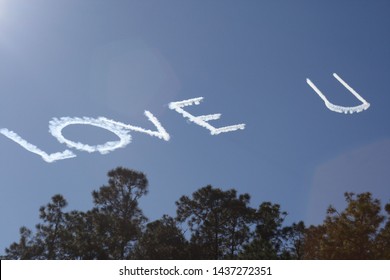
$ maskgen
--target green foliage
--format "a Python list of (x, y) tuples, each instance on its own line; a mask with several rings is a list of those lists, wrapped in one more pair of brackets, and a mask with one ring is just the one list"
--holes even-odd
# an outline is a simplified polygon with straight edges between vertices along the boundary
[(177, 219), (181, 222), (187, 222), (191, 232), (191, 258), (202, 259), (232, 259), (236, 257), (240, 249), (249, 238), (249, 224), (251, 220), (252, 212), (251, 208), (248, 206), (250, 198), (248, 194), (244, 194), (237, 197), (237, 192), (233, 189), (225, 191), (208, 185), (193, 193), (191, 198), (183, 196), (176, 202), (177, 208)]
[(19, 243), (13, 243), (6, 251), (6, 258), (13, 259), (126, 259), (131, 257), (133, 243), (140, 237), (146, 219), (138, 205), (138, 200), (147, 193), (148, 181), (143, 173), (119, 167), (108, 172), (108, 185), (103, 186), (92, 194), (95, 206), (92, 210), (85, 212), (73, 211), (65, 214), (62, 209), (67, 206), (67, 202), (61, 195), (57, 195), (52, 198), (52, 202), (40, 208), (40, 218), (43, 222), (36, 225), (36, 233), (32, 236), (32, 231), (21, 227), (21, 235)]
[[(269, 202), (262, 202), (257, 209), (250, 208), (250, 194), (238, 195), (235, 189), (225, 191), (210, 185), (199, 189), (189, 197), (184, 195), (176, 202), (177, 210), (177, 218), (165, 215), (160, 219), (146, 224), (147, 220), (139, 206), (139, 201), (148, 191), (148, 181), (144, 173), (119, 167), (108, 172), (108, 183), (92, 193), (94, 207), (86, 212), (78, 211), (63, 212), (68, 202), (60, 195), (53, 196), (51, 202), (39, 209), (40, 222), (36, 226), (35, 232), (25, 227), (21, 227), (19, 241), (11, 244), (0, 259), (153, 259), (157, 260), (168, 259), (390, 259), (390, 204), (386, 204), (383, 212), (380, 201), (367, 192), (361, 194), (345, 193), (346, 207), (341, 213), (331, 206), (327, 209), (327, 215), (322, 225), (306, 227), (302, 221), (285, 227), (284, 223), (287, 213), (281, 210), (280, 205)], [(181, 225), (187, 225), (189, 230), (187, 234), (181, 229)]]
[(108, 173), (109, 180), (107, 185), (101, 187), (99, 191), (95, 191), (92, 193), (95, 206), (92, 211), (93, 215), (94, 223), (100, 244), (106, 251), (106, 257), (110, 259), (126, 259), (130, 257), (132, 246), (132, 242), (136, 241), (141, 234), (143, 225), (147, 220), (138, 206), (138, 200), (147, 193), (148, 182), (146, 176), (142, 173), (120, 167), (113, 170)]
[(280, 205), (269, 202), (263, 202), (253, 216), (253, 222), (255, 223), (256, 227), (253, 240), (249, 244), (245, 246), (243, 251), (240, 255), (240, 259), (300, 259), (302, 254), (303, 232), (305, 227), (303, 222), (300, 222), (289, 227), (283, 227), (283, 222), (288, 213), (280, 211)]
[(326, 218), (323, 224), (318, 226), (311, 226), (307, 231), (306, 235), (305, 258), (308, 259), (367, 259), (384, 258), (389, 250), (387, 237), (388, 231), (388, 224), (381, 230), (381, 225), (385, 218), (381, 213), (381, 208), (380, 201), (372, 198), (372, 194), (368, 192), (356, 195), (353, 193), (345, 193), (345, 199), (347, 203), (346, 209), (340, 213), (332, 205), (328, 209)]
[(161, 219), (147, 224), (146, 229), (136, 245), (133, 257), (135, 259), (152, 259), (156, 260), (171, 259), (189, 259), (188, 243), (185, 238), (182, 231), (179, 228), (175, 219), (165, 214)]
[(299, 260), (303, 259), (304, 255), (305, 235), (306, 228), (304, 223), (305, 222), (301, 221), (297, 223), (294, 223), (290, 226), (284, 227), (282, 230), (282, 235), (284, 239), (282, 258), (287, 259), (294, 259)]
[(10, 259), (67, 259), (66, 253), (60, 245), (60, 241), (65, 237), (65, 221), (63, 209), (67, 204), (66, 200), (60, 195), (56, 195), (52, 197), (52, 202), (40, 208), (40, 218), (42, 219), (43, 223), (36, 225), (36, 232), (35, 236), (32, 235), (32, 231), (24, 227), (20, 228), (20, 235), (21, 235), (19, 243), (13, 243), (10, 247), (6, 249), (6, 256)]
[(375, 258), (378, 259), (384, 259), (389, 260), (390, 258), (390, 204), (386, 204), (385, 206), (385, 210), (387, 213), (387, 221), (384, 227), (380, 229), (375, 241), (375, 254), (376, 252)]
[(5, 249), (5, 254), (4, 259), (17, 260), (17, 259), (24, 260), (37, 259), (43, 255), (43, 248), (40, 241), (33, 238), (31, 230), (30, 230), (25, 227), (20, 227), (20, 238), (19, 243), (13, 242), (10, 247)]

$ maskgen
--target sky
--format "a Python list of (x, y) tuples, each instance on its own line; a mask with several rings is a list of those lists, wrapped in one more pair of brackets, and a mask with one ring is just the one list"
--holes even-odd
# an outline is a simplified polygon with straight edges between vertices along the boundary
[[(62, 194), (69, 204), (66, 210), (87, 210), (93, 207), (91, 192), (106, 184), (108, 171), (120, 166), (144, 172), (149, 179), (149, 194), (140, 200), (140, 206), (151, 222), (164, 214), (175, 215), (175, 201), (209, 184), (224, 190), (235, 188), (239, 194), (250, 193), (252, 207), (258, 207), (264, 200), (280, 204), (282, 210), (288, 212), (286, 224), (302, 220), (308, 225), (322, 223), (330, 203), (340, 210), (345, 206), (343, 192), (370, 192), (384, 204), (390, 202), (390, 109), (389, 79), (390, 71), (390, 1), (314, 1), (218, 0), (212, 1), (166, 0), (162, 1), (54, 0), (0, 0), (0, 129), (14, 132), (26, 141), (48, 154), (69, 150), (76, 156), (50, 163), (0, 133), (0, 251), (19, 239), (19, 228), (24, 225), (32, 229), (39, 221), (39, 207), (48, 203), (53, 195)], [(124, 135), (131, 135), (131, 143), (103, 155), (97, 151), (89, 153), (60, 143), (49, 131), (49, 125), (53, 118), (104, 118), (142, 129), (156, 131), (156, 127), (144, 114), (145, 109), (153, 114), (170, 137), (169, 142), (138, 131), (126, 131)], [(86, 124), (71, 124), (60, 132), (66, 140), (95, 146), (118, 140), (118, 135), (106, 129)], [(245, 129), (212, 135), (208, 129), (192, 122), (170, 107), (169, 103), (203, 97), (200, 104), (182, 108), (194, 116), (222, 113), (221, 118), (207, 122), (215, 128), (245, 123)], [(363, 104), (334, 77), (334, 72), (371, 105), (368, 109), (358, 113), (346, 114), (331, 111), (308, 83), (307, 78), (335, 105), (347, 108)]]

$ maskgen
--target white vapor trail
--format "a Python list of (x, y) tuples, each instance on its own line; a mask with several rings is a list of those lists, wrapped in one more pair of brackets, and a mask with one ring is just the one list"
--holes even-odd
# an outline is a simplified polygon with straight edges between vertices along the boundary
[[(158, 131), (153, 131), (111, 120), (103, 117), (95, 118), (84, 117), (80, 118), (76, 117), (72, 118), (71, 117), (53, 118), (49, 123), (49, 132), (61, 143), (66, 145), (71, 148), (91, 153), (94, 152), (99, 152), (102, 154), (106, 154), (119, 148), (123, 148), (131, 142), (131, 138), (130, 131), (134, 131), (144, 133), (164, 140), (169, 142), (170, 137), (157, 118), (152, 115), (149, 111), (145, 111), (145, 116), (154, 124)], [(76, 124), (81, 125), (89, 125), (99, 127), (114, 133), (120, 139), (117, 141), (109, 141), (101, 145), (90, 145), (78, 142), (71, 141), (63, 136), (62, 131), (67, 126)], [(61, 152), (53, 153), (49, 155), (34, 145), (28, 142), (14, 132), (5, 128), (0, 129), (0, 133), (18, 144), (28, 151), (41, 156), (44, 161), (49, 162), (77, 157), (72, 151), (68, 150)]]
[(105, 120), (110, 123), (119, 127), (121, 127), (125, 129), (143, 133), (147, 134), (151, 136), (157, 137), (166, 141), (169, 141), (170, 137), (170, 136), (158, 120), (151, 112), (147, 111), (143, 112), (148, 119), (148, 120), (154, 124), (157, 129), (157, 131), (153, 131), (144, 129), (140, 127), (130, 125), (115, 121), (106, 119)]
[[(53, 118), (49, 123), (49, 130), (52, 135), (61, 143), (66, 144), (69, 148), (73, 148), (91, 153), (97, 151), (102, 154), (106, 154), (116, 149), (125, 147), (127, 145), (131, 142), (131, 137), (128, 133), (128, 131), (119, 126), (112, 123), (107, 119), (103, 117), (100, 117), (96, 119), (87, 117), (79, 118), (62, 117), (61, 119)], [(62, 130), (67, 126), (75, 124), (84, 125), (90, 125), (102, 128), (108, 130), (117, 135), (121, 139), (118, 141), (109, 141), (102, 145), (96, 145), (92, 146), (90, 145), (72, 141), (65, 138), (62, 134)]]
[[(58, 119), (55, 118), (49, 122), (49, 131), (60, 143), (64, 143), (69, 147), (88, 152), (94, 152), (98, 151), (102, 154), (106, 154), (116, 149), (126, 147), (131, 141), (131, 137), (129, 133), (131, 130), (157, 137), (166, 141), (170, 139), (169, 135), (158, 120), (153, 114), (146, 110), (143, 114), (157, 127), (157, 131), (146, 130), (140, 127), (129, 125), (102, 117), (96, 119), (87, 117), (81, 118), (75, 118), (65, 117)], [(62, 131), (65, 127), (74, 124), (80, 124), (96, 126), (110, 131), (118, 136), (120, 140), (116, 141), (106, 142), (105, 144), (92, 146), (78, 142), (74, 142), (67, 139), (62, 135)]]
[[(91, 153), (98, 152), (102, 154), (106, 154), (119, 148), (123, 148), (131, 142), (131, 138), (130, 131), (140, 132), (169, 142), (170, 136), (155, 116), (150, 111), (144, 111), (145, 115), (151, 123), (155, 126), (156, 130), (150, 130), (101, 117), (96, 118), (82, 117), (69, 117), (53, 118), (49, 123), (49, 131), (61, 144), (65, 144), (67, 147)], [(100, 145), (89, 145), (84, 143), (72, 141), (64, 137), (62, 130), (69, 125), (89, 125), (102, 128), (111, 132), (120, 139), (116, 141), (109, 141)], [(245, 128), (245, 124), (240, 124), (217, 128), (214, 127), (207, 122), (219, 119), (222, 114), (214, 114), (198, 116), (193, 116), (182, 108), (196, 104), (197, 106), (204, 97), (200, 97), (182, 101), (169, 103), (169, 108), (176, 111), (193, 122), (209, 130), (213, 136), (215, 135)], [(1, 128), (0, 133), (18, 144), (28, 151), (40, 155), (45, 162), (50, 162), (77, 157), (71, 150), (48, 154), (25, 140), (16, 133), (5, 128)]]
[(173, 102), (169, 103), (169, 108), (179, 113), (184, 117), (189, 119), (192, 122), (196, 124), (209, 130), (212, 135), (217, 135), (221, 133), (224, 133), (241, 129), (245, 129), (245, 124), (241, 124), (233, 125), (219, 128), (215, 128), (207, 122), (211, 120), (216, 120), (220, 118), (222, 114), (215, 114), (198, 116), (194, 116), (183, 109), (185, 107), (194, 105), (199, 105), (203, 98), (204, 97), (197, 97), (199, 98), (194, 98), (177, 102)]
[(76, 157), (76, 156), (72, 151), (68, 150), (62, 151), (64, 152), (59, 152), (50, 154), (50, 155), (40, 149), (34, 145), (29, 143), (14, 132), (9, 130), (5, 128), (1, 128), (3, 129), (0, 129), (0, 133), (18, 144), (27, 150), (31, 152), (41, 156), (43, 160), (50, 163), (59, 160), (67, 159)]
[(333, 73), (333, 76), (345, 87), (359, 100), (363, 103), (362, 104), (357, 106), (351, 107), (347, 107), (336, 105), (330, 102), (322, 92), (307, 78), (306, 81), (311, 88), (317, 93), (324, 102), (327, 108), (332, 111), (340, 113), (346, 113), (344, 114), (350, 113), (350, 114), (354, 113), (358, 113), (368, 109), (371, 105), (362, 97), (351, 87), (335, 73)]

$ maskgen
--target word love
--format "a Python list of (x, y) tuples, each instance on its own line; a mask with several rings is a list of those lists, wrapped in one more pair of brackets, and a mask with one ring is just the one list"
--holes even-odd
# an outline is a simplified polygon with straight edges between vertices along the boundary
[[(79, 118), (62, 117), (61, 119), (53, 118), (49, 123), (49, 133), (61, 143), (70, 148), (91, 153), (98, 152), (102, 154), (106, 154), (119, 148), (123, 148), (131, 142), (131, 138), (130, 131), (144, 133), (169, 142), (170, 136), (156, 117), (149, 111), (143, 112), (150, 122), (155, 126), (156, 130), (154, 131), (108, 119), (104, 117), (94, 118), (85, 117)], [(100, 145), (90, 145), (72, 141), (63, 136), (62, 131), (64, 128), (71, 125), (88, 125), (102, 128), (111, 132), (119, 137), (119, 141), (110, 141)], [(199, 105), (204, 97), (200, 97), (177, 102), (170, 102), (169, 108), (179, 113), (185, 118), (194, 123), (209, 130), (212, 135), (234, 131), (245, 128), (245, 124), (234, 125), (218, 128), (214, 127), (207, 122), (212, 120), (216, 120), (220, 118), (222, 114), (215, 114), (198, 116), (194, 116), (185, 110), (185, 107), (193, 105)], [(71, 150), (49, 154), (43, 151), (34, 145), (28, 142), (14, 132), (5, 128), (1, 128), (0, 133), (18, 144), (28, 151), (41, 156), (43, 160), (50, 163), (58, 160), (62, 160), (77, 157)]]

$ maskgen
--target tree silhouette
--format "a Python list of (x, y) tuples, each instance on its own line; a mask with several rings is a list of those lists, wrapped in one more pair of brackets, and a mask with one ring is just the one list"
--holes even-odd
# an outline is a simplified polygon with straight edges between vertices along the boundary
[(385, 259), (389, 260), (390, 258), (390, 203), (385, 205), (385, 210), (387, 213), (387, 218), (386, 216), (387, 221), (384, 227), (380, 229), (380, 230), (376, 238), (375, 247), (376, 245), (376, 254), (375, 258), (378, 259)]
[(244, 250), (240, 256), (240, 258), (247, 259), (279, 259), (283, 253), (283, 242), (284, 240), (282, 224), (287, 214), (285, 211), (281, 212), (279, 204), (273, 204), (270, 202), (263, 202), (253, 216), (253, 220), (256, 226), (255, 235), (251, 243), (245, 246)]
[(176, 202), (177, 208), (177, 217), (178, 221), (183, 222), (187, 221), (192, 234), (190, 242), (192, 258), (201, 259), (215, 259), (234, 258), (238, 253), (239, 248), (249, 239), (249, 226), (251, 215), (251, 210), (248, 205), (250, 198), (248, 194), (241, 195), (237, 197), (237, 192), (233, 189), (225, 191), (209, 185), (198, 190), (192, 194), (192, 199), (187, 196), (183, 196)]
[(39, 246), (41, 245), (39, 241), (35, 239), (32, 235), (32, 231), (25, 227), (21, 227), (19, 233), (20, 231), (20, 239), (18, 243), (15, 242), (10, 245), (10, 247), (5, 249), (5, 256), (1, 257), (4, 259), (17, 260), (17, 259), (24, 260), (39, 259), (39, 256), (42, 256), (43, 246)]
[(124, 259), (129, 258), (131, 253), (132, 243), (137, 240), (147, 219), (143, 214), (141, 209), (138, 206), (138, 200), (147, 193), (148, 182), (146, 177), (142, 172), (138, 172), (120, 167), (108, 172), (109, 181), (107, 185), (102, 186), (99, 190), (92, 193), (95, 206), (92, 211), (95, 221), (96, 231), (97, 237), (102, 247), (107, 253), (107, 258), (112, 259)]
[(146, 176), (141, 172), (119, 167), (108, 172), (108, 185), (102, 186), (99, 190), (92, 193), (95, 206), (92, 210), (85, 212), (74, 211), (64, 214), (63, 209), (67, 204), (66, 200), (60, 195), (56, 195), (52, 198), (52, 202), (40, 208), (40, 218), (43, 222), (36, 225), (36, 234), (32, 237), (32, 232), (23, 226), (20, 231), (21, 235), (19, 243), (13, 243), (6, 250), (6, 258), (13, 259), (126, 259), (131, 257), (131, 250), (136, 240), (140, 237), (144, 225), (147, 220), (138, 206), (138, 200), (147, 193), (148, 182)]
[[(383, 212), (379, 200), (373, 198), (369, 192), (359, 194), (349, 193), (344, 194), (347, 206), (341, 213), (331, 206), (327, 209), (327, 216), (322, 224), (306, 228), (302, 221), (285, 227), (284, 222), (287, 213), (281, 210), (280, 205), (269, 202), (262, 202), (257, 210), (250, 207), (250, 194), (238, 195), (235, 189), (223, 190), (209, 185), (197, 190), (189, 197), (184, 195), (176, 202), (177, 210), (177, 218), (165, 215), (160, 219), (146, 224), (147, 220), (139, 206), (139, 199), (148, 193), (148, 181), (144, 173), (121, 167), (108, 171), (108, 183), (92, 193), (94, 205), (91, 210), (64, 212), (67, 202), (61, 194), (54, 195), (49, 203), (39, 208), (39, 217), (41, 222), (36, 225), (35, 232), (25, 227), (21, 227), (19, 241), (11, 244), (0, 259), (83, 259), (87, 260), (100, 259), (180, 259), (390, 259), (390, 203), (386, 204)], [(179, 224), (188, 225), (190, 231), (185, 235)]]
[(135, 248), (133, 258), (136, 259), (151, 259), (155, 260), (172, 259), (189, 259), (188, 244), (182, 232), (178, 227), (175, 219), (166, 215), (164, 215), (161, 219), (147, 224), (145, 232), (142, 235)]
[(65, 216), (63, 210), (67, 205), (66, 200), (60, 195), (56, 195), (52, 197), (52, 202), (40, 208), (40, 218), (43, 222), (36, 225), (36, 229), (37, 231), (34, 237), (32, 237), (32, 231), (22, 226), (20, 230), (21, 237), (19, 243), (13, 243), (6, 251), (8, 258), (13, 259), (66, 259), (67, 257), (65, 250), (63, 250), (62, 241), (65, 237)]
[[(356, 195), (353, 193), (344, 193), (345, 199), (348, 204), (344, 211), (338, 212), (332, 205), (328, 209), (326, 218), (323, 224), (318, 226), (311, 226), (306, 233), (305, 258), (308, 259), (374, 259), (380, 256), (384, 257), (388, 251), (388, 246), (384, 247), (378, 246), (378, 243), (385, 246), (389, 244), (386, 238), (388, 231), (386, 227), (380, 232), (380, 227), (385, 218), (381, 213), (381, 207), (379, 199), (373, 199), (371, 193), (368, 192)], [(390, 207), (386, 206), (387, 210)]]
[(282, 258), (289, 259), (295, 259), (300, 260), (304, 258), (305, 235), (306, 228), (304, 223), (305, 222), (301, 221), (297, 223), (293, 223), (291, 226), (287, 226), (282, 229), (282, 235), (284, 240), (283, 247)]

